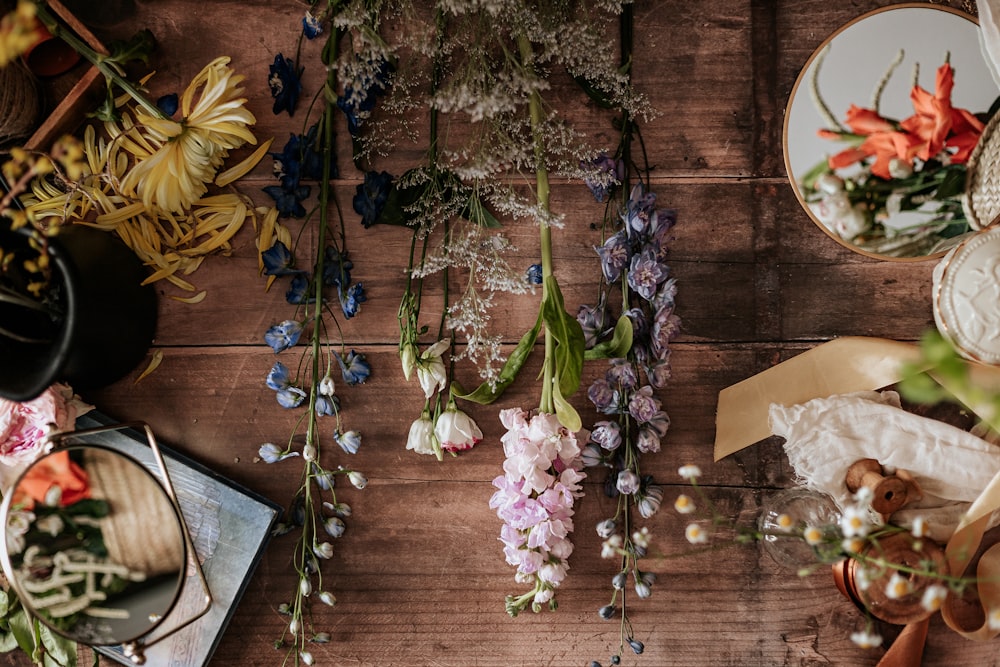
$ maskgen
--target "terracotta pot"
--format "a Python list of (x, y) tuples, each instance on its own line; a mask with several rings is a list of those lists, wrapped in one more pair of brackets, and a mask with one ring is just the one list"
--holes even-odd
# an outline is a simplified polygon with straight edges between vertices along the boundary
[[(67, 382), (76, 390), (94, 389), (113, 383), (135, 368), (148, 351), (154, 335), (157, 316), (157, 300), (153, 286), (140, 284), (148, 273), (138, 258), (120, 240), (105, 232), (77, 225), (62, 227), (49, 245), (53, 276), (48, 288), (53, 307), (49, 313), (28, 310), (21, 306), (0, 302), (0, 327), (14, 331), (22, 337), (20, 341), (0, 334), (0, 396), (17, 401), (31, 400), (55, 381)], [(0, 246), (20, 243), (27, 247), (27, 235), (7, 232)]]

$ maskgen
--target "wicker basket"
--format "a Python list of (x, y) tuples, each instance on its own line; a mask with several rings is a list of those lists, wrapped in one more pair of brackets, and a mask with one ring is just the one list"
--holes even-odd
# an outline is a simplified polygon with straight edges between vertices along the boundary
[(965, 192), (963, 207), (970, 226), (974, 229), (983, 229), (991, 225), (1000, 215), (1000, 131), (1000, 113), (997, 113), (986, 125), (977, 144), (970, 155), (967, 165)]

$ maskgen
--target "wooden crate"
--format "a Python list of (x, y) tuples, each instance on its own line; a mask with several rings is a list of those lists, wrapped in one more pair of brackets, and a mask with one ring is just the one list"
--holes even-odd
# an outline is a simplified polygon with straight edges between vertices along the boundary
[[(26, 149), (47, 151), (55, 140), (64, 134), (74, 132), (86, 118), (87, 112), (95, 108), (100, 102), (105, 80), (99, 69), (83, 59), (80, 63), (64, 76), (71, 77), (75, 80), (68, 92), (51, 110), (45, 120), (28, 139), (24, 144)], [(65, 25), (90, 46), (100, 53), (108, 53), (104, 44), (58, 0), (48, 0), (48, 7)]]

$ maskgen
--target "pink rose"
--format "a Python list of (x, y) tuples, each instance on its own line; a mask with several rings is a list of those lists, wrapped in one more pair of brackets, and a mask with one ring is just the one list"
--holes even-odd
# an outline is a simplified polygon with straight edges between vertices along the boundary
[(85, 411), (84, 404), (74, 397), (72, 390), (67, 385), (55, 384), (46, 389), (41, 395), (30, 401), (19, 403), (0, 398), (0, 465), (15, 467), (28, 463), (36, 458), (40, 453), (42, 441), (45, 435), (54, 430), (65, 430), (73, 428), (77, 415)]

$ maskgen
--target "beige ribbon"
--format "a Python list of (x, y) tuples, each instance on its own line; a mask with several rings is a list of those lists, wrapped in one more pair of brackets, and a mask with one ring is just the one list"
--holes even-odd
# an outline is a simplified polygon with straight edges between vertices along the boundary
[[(718, 400), (714, 457), (716, 461), (771, 436), (768, 414), (771, 403), (789, 406), (836, 394), (882, 389), (901, 380), (901, 365), (920, 360), (919, 350), (915, 345), (890, 340), (860, 337), (843, 337), (818, 346), (721, 391)], [(990, 609), (1000, 609), (1000, 547), (999, 543), (988, 550), (975, 562), (980, 613), (968, 614), (968, 603), (951, 594), (941, 610), (943, 619), (951, 629), (969, 639), (988, 640), (1000, 633), (989, 628), (988, 616)], [(949, 571), (957, 576), (964, 573), (977, 554), (990, 515), (1000, 507), (1000, 476), (999, 472), (974, 501), (945, 548)], [(899, 667), (919, 665), (926, 632), (926, 621), (908, 626), (879, 663), (882, 667)], [(969, 367), (973, 382), (982, 387), (1000, 390), (1000, 368), (972, 363)], [(939, 378), (935, 378), (971, 410), (983, 416), (982, 406), (973, 405), (960, 389)]]

